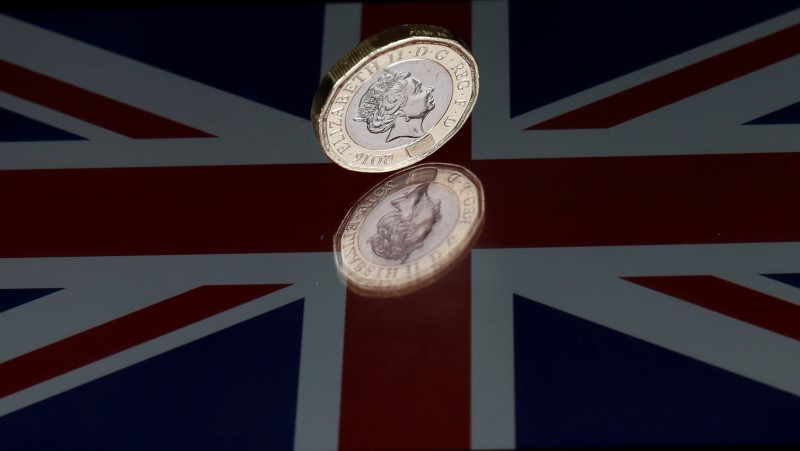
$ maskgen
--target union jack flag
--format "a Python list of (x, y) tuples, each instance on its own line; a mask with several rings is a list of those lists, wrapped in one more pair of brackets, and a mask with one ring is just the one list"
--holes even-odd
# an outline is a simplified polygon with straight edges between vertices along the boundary
[[(0, 14), (0, 189), (5, 213), (0, 240), (0, 449), (476, 449), (768, 445), (800, 444), (800, 257), (800, 1), (681, 4), (674, 2), (478, 2), (318, 3), (137, 8), (9, 9)], [(482, 180), (486, 197), (486, 223), (471, 254), (432, 286), (402, 297), (375, 300), (350, 292), (336, 273), (331, 238), (353, 202), (384, 176), (350, 173), (327, 161), (312, 133), (307, 112), (321, 75), (361, 38), (401, 23), (427, 23), (449, 27), (472, 47), (480, 68), (482, 90), (470, 122), (430, 160), (464, 164)]]

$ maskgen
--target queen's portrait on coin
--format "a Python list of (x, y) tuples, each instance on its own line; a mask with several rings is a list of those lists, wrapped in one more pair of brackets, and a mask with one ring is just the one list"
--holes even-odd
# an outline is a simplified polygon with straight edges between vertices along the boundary
[(364, 122), (371, 133), (380, 134), (388, 132), (387, 142), (403, 137), (418, 138), (426, 134), (422, 123), (426, 115), (435, 108), (433, 94), (433, 87), (425, 85), (408, 72), (397, 72), (387, 68), (369, 88), (359, 101), (357, 115), (353, 119), (358, 122)]
[(377, 233), (368, 240), (373, 252), (384, 259), (405, 263), (411, 254), (421, 247), (435, 225), (441, 218), (440, 208), (441, 200), (428, 197), (428, 182), (418, 186), (403, 196), (390, 202), (395, 209), (385, 214), (377, 223)]

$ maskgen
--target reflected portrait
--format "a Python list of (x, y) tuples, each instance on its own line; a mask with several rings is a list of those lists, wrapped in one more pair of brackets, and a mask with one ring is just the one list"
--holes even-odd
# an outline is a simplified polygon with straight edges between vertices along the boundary
[(429, 182), (419, 185), (411, 191), (399, 198), (390, 202), (395, 209), (382, 216), (378, 222), (376, 233), (367, 240), (375, 254), (387, 260), (405, 263), (413, 252), (420, 249), (436, 223), (441, 220), (441, 201), (430, 197), (428, 193)]
[(402, 295), (431, 284), (438, 280), (462, 258), (467, 255), (482, 228), (484, 204), (482, 186), (477, 177), (464, 167), (450, 164), (432, 163), (407, 169), (389, 177), (374, 187), (353, 204), (334, 237), (334, 253), (336, 265), (344, 284), (360, 294), (375, 297), (390, 297)]

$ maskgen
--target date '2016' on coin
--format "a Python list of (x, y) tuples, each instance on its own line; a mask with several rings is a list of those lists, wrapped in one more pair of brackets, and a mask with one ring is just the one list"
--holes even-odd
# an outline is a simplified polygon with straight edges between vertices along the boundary
[(328, 157), (344, 168), (361, 172), (388, 172), (408, 166), (423, 159), (438, 149), (457, 132), (469, 116), (477, 99), (479, 83), (477, 64), (465, 45), (447, 29), (426, 25), (402, 25), (377, 34), (365, 40), (343, 57), (323, 78), (312, 105), (312, 123), (316, 137)]

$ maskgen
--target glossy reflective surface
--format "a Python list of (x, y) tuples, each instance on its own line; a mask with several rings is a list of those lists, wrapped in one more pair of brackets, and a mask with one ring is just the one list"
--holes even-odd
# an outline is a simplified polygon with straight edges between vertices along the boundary
[[(682, 5), (678, 4), (495, 2), (323, 4), (112, 9), (66, 8), (0, 14), (0, 106), (20, 129), (0, 130), (0, 189), (4, 214), (0, 232), (0, 440), (3, 449), (120, 448), (464, 449), (745, 446), (800, 443), (794, 421), (800, 413), (800, 278), (800, 211), (797, 207), (800, 129), (797, 107), (799, 4), (792, 2)], [(333, 248), (336, 232), (365, 194), (381, 198), (365, 210), (356, 246), (370, 265), (421, 265), (450, 240), (465, 209), (456, 189), (440, 189), (425, 176), (376, 192), (396, 174), (354, 173), (327, 161), (309, 128), (308, 105), (324, 70), (366, 36), (401, 23), (432, 23), (451, 29), (472, 49), (481, 68), (481, 97), (469, 121), (436, 154), (437, 164), (468, 169), (482, 185), (486, 209), (483, 227), (463, 253), (426, 285), (380, 297), (343, 284)], [(421, 127), (441, 105), (439, 86), (420, 75), (420, 93), (433, 86), (433, 105)], [(412, 218), (408, 244), (390, 244), (404, 217)]]

